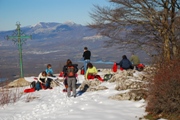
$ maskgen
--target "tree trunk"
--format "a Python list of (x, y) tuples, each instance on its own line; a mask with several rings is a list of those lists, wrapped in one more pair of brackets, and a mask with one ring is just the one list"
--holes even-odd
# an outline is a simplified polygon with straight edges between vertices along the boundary
[(171, 30), (172, 36), (171, 34), (172, 38), (172, 57), (174, 58), (178, 57), (178, 45), (175, 43), (179, 43), (177, 42), (177, 38), (175, 36), (175, 8), (176, 0), (171, 0), (171, 7), (172, 5), (171, 9), (172, 7), (171, 12)]
[(164, 51), (163, 49), (164, 53), (164, 60), (169, 61), (170, 61), (170, 47), (168, 35), (165, 35), (164, 41), (165, 39), (164, 44)]
[(168, 8), (169, 2), (170, 1), (166, 0), (166, 2), (164, 2), (164, 7), (165, 5), (164, 10), (164, 11), (162, 15), (163, 15), (162, 19), (163, 27), (165, 29), (163, 29), (161, 34), (164, 39), (163, 51), (164, 53), (164, 59), (165, 61), (169, 61), (170, 59), (170, 40), (168, 32), (169, 25), (168, 20)]

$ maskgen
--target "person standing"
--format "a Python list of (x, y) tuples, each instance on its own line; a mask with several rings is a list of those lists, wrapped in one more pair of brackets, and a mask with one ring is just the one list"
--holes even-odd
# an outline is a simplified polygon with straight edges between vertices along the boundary
[(91, 53), (86, 46), (85, 48), (84, 46), (84, 51), (83, 55), (84, 61), (84, 74), (86, 74), (87, 66), (87, 65), (90, 61)]
[(67, 61), (67, 65), (63, 67), (64, 74), (67, 78), (67, 96), (70, 97), (71, 95), (71, 88), (73, 92), (73, 95), (71, 96), (76, 97), (76, 74), (78, 71), (77, 64), (72, 64), (71, 60), (68, 59)]

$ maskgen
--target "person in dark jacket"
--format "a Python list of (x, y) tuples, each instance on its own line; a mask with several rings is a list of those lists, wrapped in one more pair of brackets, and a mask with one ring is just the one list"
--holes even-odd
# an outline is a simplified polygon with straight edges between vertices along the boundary
[[(77, 82), (76, 78), (76, 74), (78, 71), (77, 65), (78, 66), (77, 64), (72, 64), (71, 60), (69, 59), (68, 59), (66, 64), (63, 68), (64, 76), (66, 78), (68, 78), (64, 80), (68, 80), (63, 82), (65, 83), (64, 84), (65, 84), (66, 84), (65, 82), (68, 82), (67, 83), (67, 85), (68, 86), (65, 85), (67, 87), (67, 95), (69, 98), (71, 95), (71, 88), (73, 92), (73, 95), (71, 96), (76, 97), (76, 80)], [(68, 71), (69, 67), (73, 67), (73, 73), (74, 75), (73, 76), (69, 76), (69, 69)]]
[(88, 49), (87, 47), (84, 47), (83, 57), (84, 59), (84, 74), (85, 74), (87, 69), (87, 65), (90, 61), (91, 53)]
[(125, 69), (125, 70), (129, 69), (133, 69), (132, 63), (130, 62), (126, 56), (127, 55), (123, 55), (122, 58), (122, 60), (118, 63), (115, 64), (120, 65), (120, 69), (122, 70)]

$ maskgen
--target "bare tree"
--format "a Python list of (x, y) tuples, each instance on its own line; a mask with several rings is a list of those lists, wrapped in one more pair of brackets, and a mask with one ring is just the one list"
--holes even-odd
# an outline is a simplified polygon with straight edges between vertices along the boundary
[(134, 50), (138, 48), (145, 50), (149, 55), (157, 54), (161, 54), (165, 60), (169, 60), (177, 56), (179, 52), (178, 50), (179, 48), (180, 34), (179, 29), (180, 31), (180, 25), (178, 22), (180, 18), (180, 5), (179, 7), (180, 1), (178, 0), (109, 0), (111, 6), (102, 6), (94, 5), (94, 10), (89, 14), (93, 20), (93, 22), (89, 24), (90, 27), (98, 30), (100, 34), (109, 38), (106, 42), (107, 47), (114, 45), (119, 45), (119, 48), (131, 48)]

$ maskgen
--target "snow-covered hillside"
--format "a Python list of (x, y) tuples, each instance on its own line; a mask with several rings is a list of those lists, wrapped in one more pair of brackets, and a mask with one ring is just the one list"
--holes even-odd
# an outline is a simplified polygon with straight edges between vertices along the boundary
[[(77, 89), (77, 98), (72, 97), (68, 98), (65, 92), (62, 92), (65, 86), (58, 86), (51, 89), (36, 91), (32, 93), (24, 93), (20, 100), (14, 104), (9, 104), (0, 108), (0, 120), (61, 120), (72, 120), (70, 119), (83, 120), (85, 119), (88, 120), (137, 120), (145, 115), (145, 100), (135, 101), (127, 101), (129, 100), (118, 101), (107, 98), (123, 91), (118, 91), (114, 89), (116, 85), (115, 82), (109, 83), (111, 82), (102, 82), (99, 86), (105, 86), (109, 89), (90, 92), (86, 92), (82, 93)], [(78, 73), (78, 81), (77, 83), (81, 84), (84, 80), (84, 76)], [(100, 71), (98, 74), (102, 76), (106, 73)], [(21, 87), (22, 93), (24, 89)], [(28, 87), (24, 87), (27, 88), (30, 86), (26, 86)]]

